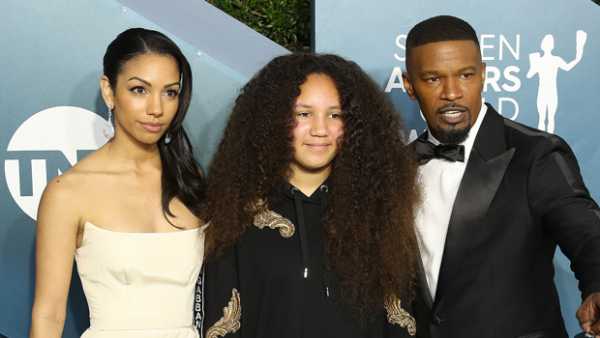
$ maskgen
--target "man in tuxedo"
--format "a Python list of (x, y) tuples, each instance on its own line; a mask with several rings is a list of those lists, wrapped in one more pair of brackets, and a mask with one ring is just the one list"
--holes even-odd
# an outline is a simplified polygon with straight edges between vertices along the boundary
[(474, 337), (519, 338), (567, 337), (553, 280), (553, 258), (557, 244), (571, 261), (584, 301), (576, 314), (585, 332), (600, 334), (600, 210), (585, 187), (573, 152), (561, 138), (514, 122), (499, 115), (491, 105), (483, 104), (481, 98), (485, 75), (485, 65), (482, 61), (476, 33), (468, 23), (456, 17), (437, 16), (418, 23), (408, 34), (406, 44), (406, 70), (404, 84), (408, 95), (418, 101), (429, 129), (413, 143), (420, 164), (419, 177), (422, 185), (423, 201), (416, 217), (417, 233), (422, 260), (420, 279), (421, 290), (417, 298), (417, 335), (424, 337)]

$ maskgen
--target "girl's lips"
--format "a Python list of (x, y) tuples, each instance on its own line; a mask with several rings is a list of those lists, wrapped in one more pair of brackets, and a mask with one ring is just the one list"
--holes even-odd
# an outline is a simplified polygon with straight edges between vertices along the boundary
[(311, 149), (318, 150), (322, 150), (328, 148), (330, 144), (311, 144), (305, 143), (304, 145), (309, 148)]

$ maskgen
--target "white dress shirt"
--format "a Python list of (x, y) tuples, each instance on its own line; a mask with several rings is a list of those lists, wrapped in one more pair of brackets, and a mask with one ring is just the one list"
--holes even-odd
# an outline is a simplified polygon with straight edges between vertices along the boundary
[[(488, 108), (483, 103), (475, 123), (471, 128), (467, 137), (461, 144), (465, 149), (465, 155), (464, 162), (452, 162), (440, 159), (433, 159), (418, 168), (418, 178), (422, 191), (422, 203), (416, 210), (416, 221), (417, 237), (426, 278), (431, 295), (435, 299), (439, 274), (449, 222), (455, 199), (478, 131)], [(428, 140), (436, 145), (441, 143), (428, 131)]]

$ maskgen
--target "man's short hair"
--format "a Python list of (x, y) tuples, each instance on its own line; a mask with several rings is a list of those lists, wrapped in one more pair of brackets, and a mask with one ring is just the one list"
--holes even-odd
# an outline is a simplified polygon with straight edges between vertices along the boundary
[(442, 15), (429, 18), (416, 24), (408, 33), (406, 41), (406, 56), (410, 54), (411, 49), (425, 44), (444, 41), (465, 40), (473, 41), (479, 49), (479, 43), (476, 32), (470, 24), (459, 18), (447, 15)]

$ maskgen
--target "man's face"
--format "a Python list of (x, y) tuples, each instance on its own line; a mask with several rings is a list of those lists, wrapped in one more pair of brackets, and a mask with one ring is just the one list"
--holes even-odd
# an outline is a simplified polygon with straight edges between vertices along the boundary
[(426, 119), (429, 129), (435, 138), (441, 142), (455, 144), (463, 141), (476, 120), (482, 104), (481, 95), (485, 78), (485, 65), (481, 60), (480, 52), (475, 42), (468, 40), (453, 40), (425, 44), (412, 49), (407, 57), (407, 72), (403, 77), (405, 89), (410, 97), (417, 100)]

